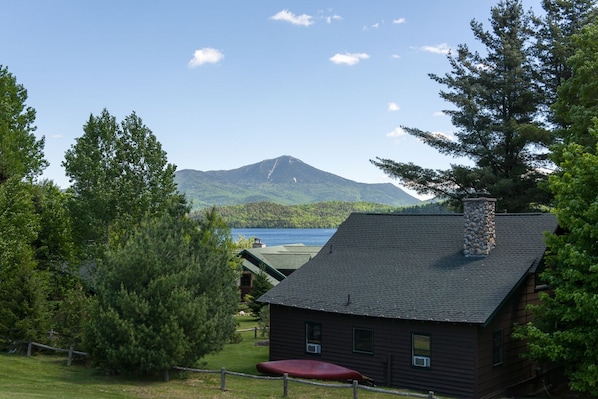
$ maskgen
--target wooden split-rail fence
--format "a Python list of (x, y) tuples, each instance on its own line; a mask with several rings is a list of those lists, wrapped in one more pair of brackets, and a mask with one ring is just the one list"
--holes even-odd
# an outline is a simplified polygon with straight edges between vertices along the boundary
[[(204, 370), (177, 366), (173, 368), (175, 370), (200, 373), (220, 373), (220, 389), (226, 392), (226, 376), (230, 375), (248, 378), (268, 380), (277, 380), (282, 381), (283, 396), (288, 398), (288, 386), (290, 381), (322, 387), (344, 389), (353, 389), (353, 399), (358, 399), (359, 390), (363, 390), (385, 394), (398, 396), (419, 398), (424, 399), (435, 399), (436, 397), (433, 391), (430, 391), (426, 394), (404, 391), (384, 389), (359, 384), (358, 381), (354, 381), (350, 384), (329, 383), (325, 383), (290, 377), (286, 373), (279, 377), (256, 375), (235, 372), (226, 370), (224, 367), (220, 370)], [(68, 352), (67, 366), (71, 366), (74, 355), (88, 356), (86, 352), (74, 350), (73, 345), (68, 349), (58, 348), (34, 342), (28, 342), (27, 356), (31, 356), (33, 347), (39, 347), (45, 349), (61, 352)], [(249, 331), (253, 330), (256, 338), (258, 333), (258, 328), (244, 330), (238, 330), (237, 332)], [(168, 370), (164, 374), (164, 381), (169, 381)]]

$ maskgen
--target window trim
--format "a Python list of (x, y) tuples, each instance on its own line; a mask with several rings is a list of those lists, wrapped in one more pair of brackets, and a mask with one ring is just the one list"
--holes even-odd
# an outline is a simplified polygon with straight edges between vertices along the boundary
[[(304, 350), (306, 354), (313, 355), (321, 355), (322, 345), (322, 323), (317, 322), (313, 322), (305, 321), (305, 333), (304, 337), (305, 339), (304, 346)], [(308, 351), (308, 345), (316, 345), (315, 350)], [(319, 328), (319, 332), (317, 335), (312, 332), (317, 325)], [(310, 333), (310, 327), (311, 329), (311, 336)]]
[[(352, 347), (353, 353), (368, 354), (374, 354), (374, 329), (372, 328), (358, 327), (353, 327)], [(371, 336), (370, 340), (371, 350), (361, 350), (356, 348), (356, 332), (357, 330), (362, 331), (366, 331), (370, 332)]]
[[(422, 369), (430, 369), (431, 365), (432, 349), (431, 334), (411, 332), (411, 367)], [(416, 353), (420, 351), (415, 346), (416, 341), (416, 337), (423, 337), (427, 338), (428, 346), (427, 353)], [(416, 364), (416, 360), (419, 361), (423, 361), (425, 365)]]
[[(497, 367), (504, 364), (504, 329), (500, 328), (492, 332), (492, 361), (493, 367)], [(497, 342), (497, 338), (500, 338), (500, 342)], [(499, 359), (496, 358), (498, 354)]]

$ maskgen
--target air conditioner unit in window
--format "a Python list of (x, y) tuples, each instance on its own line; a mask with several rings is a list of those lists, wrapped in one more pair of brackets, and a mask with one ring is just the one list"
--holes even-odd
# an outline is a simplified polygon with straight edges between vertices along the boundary
[(429, 357), (421, 356), (413, 356), (413, 365), (419, 367), (430, 367), (430, 359)]
[(316, 354), (320, 354), (321, 352), (321, 344), (307, 343), (306, 348), (306, 352)]

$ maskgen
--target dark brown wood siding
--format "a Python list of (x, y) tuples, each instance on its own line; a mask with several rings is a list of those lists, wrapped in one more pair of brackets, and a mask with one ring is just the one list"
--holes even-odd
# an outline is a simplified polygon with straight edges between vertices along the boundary
[[(509, 299), (491, 321), (487, 327), (479, 327), (478, 332), (479, 349), (478, 354), (478, 374), (479, 398), (490, 397), (507, 392), (512, 387), (534, 378), (536, 364), (521, 356), (526, 350), (525, 342), (513, 339), (512, 335), (515, 325), (525, 324), (531, 319), (531, 315), (526, 306), (531, 303), (537, 303), (538, 295), (535, 289), (535, 277), (531, 274), (525, 282)], [(498, 330), (503, 330), (503, 342), (504, 354), (503, 363), (499, 365), (493, 365), (493, 333)]]
[[(315, 358), (352, 368), (373, 379), (379, 385), (407, 388), (426, 392), (433, 391), (439, 394), (467, 398), (475, 398), (479, 396), (476, 390), (477, 355), (477, 326), (460, 324), (413, 322), (399, 320), (344, 315), (271, 305), (271, 327), (270, 360)], [(427, 369), (412, 366), (411, 345), (411, 333), (425, 334), (431, 336), (431, 367)], [(353, 327), (369, 328), (374, 330), (374, 354), (353, 353)], [(322, 350), (320, 355), (308, 354), (305, 350), (305, 322), (322, 323)]]
[[(467, 398), (485, 398), (508, 392), (508, 388), (529, 380), (535, 376), (535, 364), (520, 356), (526, 349), (524, 342), (511, 338), (515, 324), (527, 324), (531, 316), (526, 308), (529, 303), (537, 303), (538, 297), (534, 276), (530, 276), (513, 294), (487, 326), (464, 324), (419, 322), (345, 315), (271, 305), (271, 331), (270, 360), (314, 358), (338, 364), (354, 369), (375, 380), (376, 384), (418, 390), (426, 392), (431, 390), (439, 394)], [(411, 338), (412, 333), (429, 335), (431, 339), (431, 367), (427, 369), (412, 367)], [(322, 350), (319, 356), (305, 352), (305, 322), (321, 323), (322, 327)], [(355, 327), (373, 329), (374, 354), (353, 353), (353, 331)], [(503, 330), (503, 364), (495, 365), (493, 359), (493, 333), (498, 330)]]

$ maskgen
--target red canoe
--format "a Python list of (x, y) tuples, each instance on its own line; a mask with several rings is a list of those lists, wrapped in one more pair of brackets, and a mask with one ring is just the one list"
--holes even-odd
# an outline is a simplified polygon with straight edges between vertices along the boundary
[(291, 359), (289, 360), (270, 361), (258, 363), (256, 367), (258, 371), (265, 374), (278, 376), (286, 373), (292, 377), (311, 379), (330, 380), (353, 380), (362, 381), (367, 378), (360, 373), (354, 370), (331, 363), (315, 360)]

